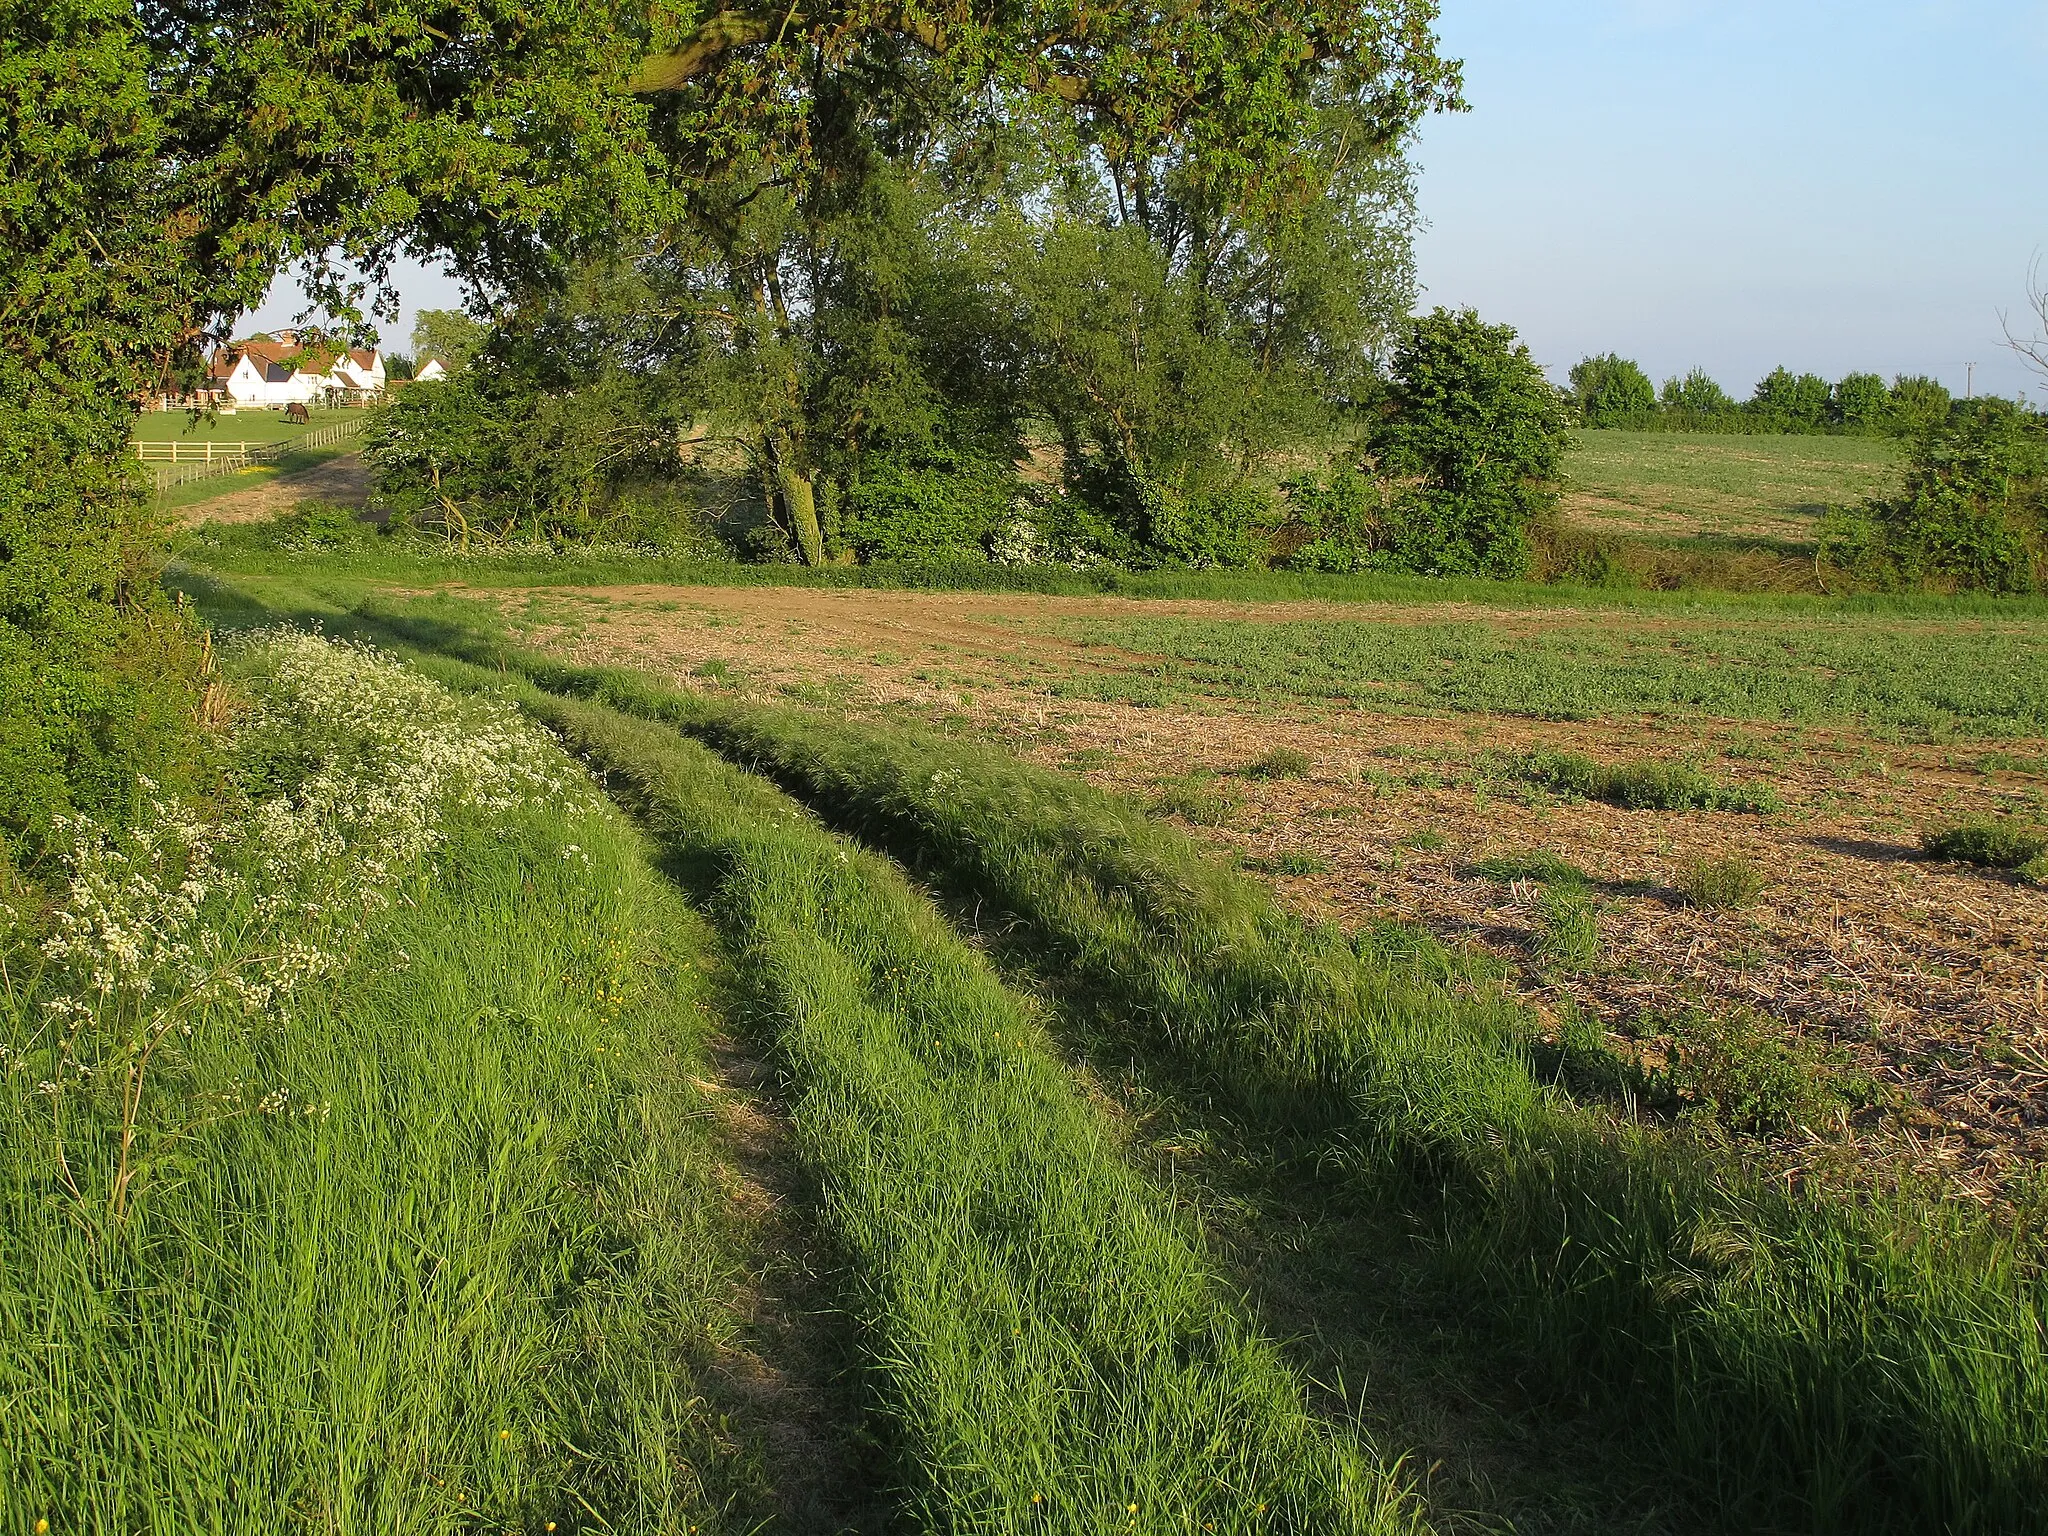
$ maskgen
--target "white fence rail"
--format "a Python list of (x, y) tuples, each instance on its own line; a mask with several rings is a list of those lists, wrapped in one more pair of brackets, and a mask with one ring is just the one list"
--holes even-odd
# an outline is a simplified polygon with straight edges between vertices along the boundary
[(364, 418), (358, 417), (278, 441), (211, 440), (134, 441), (138, 460), (154, 467), (158, 493), (176, 486), (279, 461), (291, 454), (338, 445), (360, 434)]

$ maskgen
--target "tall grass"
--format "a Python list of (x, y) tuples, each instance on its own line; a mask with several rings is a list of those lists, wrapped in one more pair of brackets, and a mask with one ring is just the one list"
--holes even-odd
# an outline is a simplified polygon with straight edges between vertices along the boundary
[(636, 680), (533, 663), (537, 677), (685, 727), (736, 760), (771, 774), (831, 819), (1025, 920), (1065, 967), (1126, 1002), (1126, 1045), (1171, 1055), (1221, 1099), (1278, 1125), (1323, 1127), (1333, 1169), (1348, 1169), (1363, 1197), (1409, 1206), (1541, 1365), (1601, 1387), (1732, 1524), (1801, 1529), (2019, 1530), (2039, 1527), (2048, 1508), (2048, 1352), (2037, 1248), (1982, 1218), (1932, 1199), (1790, 1195), (1686, 1139), (1599, 1118), (1538, 1088), (1522, 1050), (1523, 1025), (1505, 1005), (1463, 1000), (1323, 928), (1301, 923), (1133, 804), (1001, 756), (908, 731), (867, 729), (784, 710), (674, 694)]
[[(161, 966), (145, 1003), (182, 1009), (137, 1078), (132, 1036), (109, 1030), (122, 958), (101, 959), (116, 985), (83, 993), (90, 1018), (45, 1006), (67, 992), (68, 951), (34, 947), (51, 920), (23, 912), (0, 982), (0, 1529), (107, 1534), (286, 1530), (711, 1532), (755, 1529), (766, 1505), (753, 1438), (703, 1394), (746, 1254), (724, 1200), (720, 1151), (703, 1107), (696, 970), (709, 935), (648, 868), (637, 835), (587, 792), (560, 792), (575, 768), (537, 739), (533, 759), (560, 766), (553, 803), (431, 804), (432, 835), (374, 879), (328, 821), (297, 858), (332, 857), (342, 883), (243, 886), (209, 875), (234, 901), (199, 900), (193, 954), (248, 962), (243, 988), (194, 992)], [(304, 815), (326, 770), (351, 804), (375, 804), (389, 786), (348, 776), (376, 741), (261, 708), (234, 766), (295, 787), (289, 812)], [(264, 989), (290, 968), (279, 958), (316, 940), (328, 958), (284, 998)], [(379, 889), (343, 933), (304, 902), (345, 903), (351, 884)], [(265, 945), (238, 949), (267, 893), (293, 892)], [(119, 1184), (123, 1124), (133, 1127), (134, 1178)], [(170, 872), (195, 875), (189, 847)], [(153, 938), (175, 938), (162, 909)]]
[(672, 731), (596, 706), (527, 692), (521, 700), (607, 773), (711, 902), (787, 1079), (797, 1146), (822, 1182), (829, 1218), (853, 1269), (880, 1433), (895, 1456), (912, 1528), (975, 1532), (1386, 1531), (1412, 1529), (1416, 1514), (1387, 1469), (1305, 1411), (1299, 1387), (1273, 1350), (1250, 1332), (1170, 1203), (1127, 1165), (1111, 1131), (1057, 1061), (1034, 1010), (1006, 989), (890, 864), (831, 836), (790, 800)]

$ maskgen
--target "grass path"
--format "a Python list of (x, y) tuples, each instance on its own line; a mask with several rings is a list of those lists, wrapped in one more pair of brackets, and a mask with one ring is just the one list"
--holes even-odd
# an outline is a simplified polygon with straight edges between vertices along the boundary
[(1001, 1531), (1408, 1530), (1415, 1515), (1386, 1469), (1303, 1410), (1300, 1388), (1271, 1349), (1248, 1331), (1171, 1206), (1132, 1172), (1053, 1054), (1036, 1013), (1007, 991), (889, 866), (822, 833), (787, 800), (664, 730), (601, 708), (527, 696), (523, 701), (614, 775), (712, 905), (756, 990), (760, 1019), (792, 1084), (792, 1127), (823, 1184), (826, 1208), (855, 1268), (866, 1352), (915, 1528)]

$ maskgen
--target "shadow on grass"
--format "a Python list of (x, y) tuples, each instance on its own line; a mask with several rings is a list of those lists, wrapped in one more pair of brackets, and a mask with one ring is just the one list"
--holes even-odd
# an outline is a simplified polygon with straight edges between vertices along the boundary
[(1568, 1373), (1542, 1369), (1470, 1304), (1468, 1284), (1424, 1209), (1363, 1198), (1359, 1181), (1329, 1173), (1327, 1136), (1285, 1132), (1235, 1116), (1214, 1101), (1206, 1086), (1145, 1047), (1119, 997), (1077, 973), (1029, 924), (963, 887), (945, 887), (938, 899), (957, 929), (986, 954), (1007, 983), (1042, 1000), (1055, 1036), (1120, 1111), (1130, 1155), (1192, 1212), (1261, 1325), (1312, 1388), (1316, 1409), (1333, 1419), (1361, 1425), (1376, 1444), (1408, 1450), (1432, 1529), (1446, 1533), (1681, 1533), (1714, 1529), (1716, 1522), (1684, 1511), (1714, 1505), (1708, 1490), (1687, 1485), (1643, 1450), (1639, 1424), (1586, 1394)]

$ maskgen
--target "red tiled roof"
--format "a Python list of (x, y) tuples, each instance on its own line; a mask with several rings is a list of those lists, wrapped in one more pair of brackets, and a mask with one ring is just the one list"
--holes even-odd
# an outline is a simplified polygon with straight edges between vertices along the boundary
[(343, 354), (363, 371), (374, 371), (378, 354), (372, 349), (352, 348), (344, 354), (328, 345), (308, 346), (277, 341), (252, 340), (235, 344), (216, 353), (211, 368), (212, 377), (227, 378), (233, 371), (242, 356), (247, 355), (266, 382), (283, 382), (297, 372), (328, 373)]

